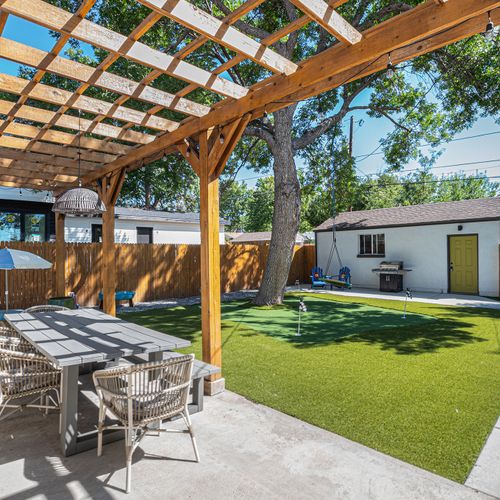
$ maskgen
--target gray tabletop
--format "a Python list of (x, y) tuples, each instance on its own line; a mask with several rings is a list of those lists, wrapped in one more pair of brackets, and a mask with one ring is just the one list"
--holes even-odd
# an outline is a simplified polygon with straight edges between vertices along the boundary
[(67, 311), (5, 314), (5, 319), (19, 334), (31, 343), (58, 366), (62, 367), (92, 362), (107, 361), (118, 358), (137, 354), (158, 352), (191, 346), (189, 341), (152, 330), (139, 325), (127, 322), (94, 309), (78, 309)]

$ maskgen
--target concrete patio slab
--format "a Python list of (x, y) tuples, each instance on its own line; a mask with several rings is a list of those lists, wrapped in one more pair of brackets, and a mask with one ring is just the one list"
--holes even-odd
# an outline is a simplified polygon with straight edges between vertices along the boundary
[(127, 498), (152, 500), (156, 498), (251, 499), (375, 499), (454, 499), (485, 499), (491, 497), (466, 486), (458, 484), (266, 407), (251, 402), (228, 391), (206, 400), (205, 411), (193, 416), (202, 461), (195, 464), (189, 437), (176, 434), (145, 438), (134, 455), (132, 494), (126, 495), (123, 491), (125, 478), (123, 442), (117, 442), (106, 446), (101, 459), (92, 451), (62, 459), (59, 454), (57, 427), (58, 417), (54, 414), (44, 417), (36, 411), (26, 411), (0, 424), (0, 499), (50, 498), (101, 499)]
[(476, 463), (473, 468), (465, 484), (469, 486), (490, 494), (496, 497), (500, 498), (500, 417), (496, 423), (481, 452)]

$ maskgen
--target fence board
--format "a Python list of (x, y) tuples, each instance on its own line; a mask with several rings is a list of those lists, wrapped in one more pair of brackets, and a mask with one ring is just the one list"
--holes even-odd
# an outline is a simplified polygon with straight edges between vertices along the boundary
[[(138, 244), (116, 244), (117, 290), (136, 290), (136, 301), (149, 301), (200, 295), (200, 245)], [(227, 292), (259, 288), (264, 273), (269, 247), (267, 243), (253, 244), (227, 244), (221, 246), (221, 292)], [(75, 292), (80, 305), (94, 306), (98, 301), (98, 294), (102, 287), (101, 273), (102, 259), (101, 243), (66, 243), (66, 292)], [(32, 305), (46, 303), (49, 298), (55, 294), (55, 268), (47, 270), (16, 270), (8, 272), (9, 286), (9, 307), (14, 308), (25, 308)], [(314, 244), (294, 248), (294, 255), (287, 284), (294, 284), (297, 279), (302, 283), (309, 282), (309, 275), (315, 261)], [(31, 252), (55, 263), (55, 243), (9, 242), (0, 242), (0, 246)], [(4, 273), (0, 271), (0, 307), (5, 308), (5, 298), (3, 292), (5, 286)]]

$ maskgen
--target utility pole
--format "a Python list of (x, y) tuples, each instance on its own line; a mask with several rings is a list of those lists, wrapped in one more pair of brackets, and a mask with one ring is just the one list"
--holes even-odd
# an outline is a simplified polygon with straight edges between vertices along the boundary
[(349, 154), (352, 158), (353, 141), (354, 125), (354, 117), (352, 114), (350, 117), (349, 140)]

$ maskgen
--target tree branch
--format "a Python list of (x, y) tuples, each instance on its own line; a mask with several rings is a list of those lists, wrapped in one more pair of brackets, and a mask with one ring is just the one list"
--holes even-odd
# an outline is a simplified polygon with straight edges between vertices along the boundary
[(341, 109), (334, 115), (322, 121), (315, 127), (307, 131), (300, 137), (295, 139), (292, 144), (294, 151), (302, 149), (310, 144), (320, 137), (324, 133), (330, 129), (346, 116), (346, 115), (351, 109), (349, 107), (357, 95), (358, 95), (370, 85), (377, 76), (375, 75), (366, 78), (362, 85), (350, 94), (347, 94), (347, 87), (344, 85), (343, 92), (343, 98), (344, 100)]
[(256, 137), (264, 141), (268, 144), (271, 149), (277, 146), (273, 135), (270, 131), (266, 129), (261, 126), (247, 126), (247, 127), (244, 133), (245, 136), (249, 136)]
[[(254, 37), (261, 39), (268, 37), (270, 34), (266, 31), (260, 28), (258, 28), (238, 19), (233, 25), (235, 27), (239, 30), (245, 34), (249, 36)], [(231, 10), (224, 4), (223, 0), (212, 0), (215, 4), (226, 16), (230, 14)]]
[(396, 126), (404, 130), (410, 134), (411, 130), (395, 120), (393, 117), (388, 114), (388, 111), (397, 111), (397, 108), (384, 108), (373, 106), (355, 106), (350, 108), (349, 107), (349, 111), (358, 110), (370, 110), (380, 114), (384, 116), (392, 122)]

